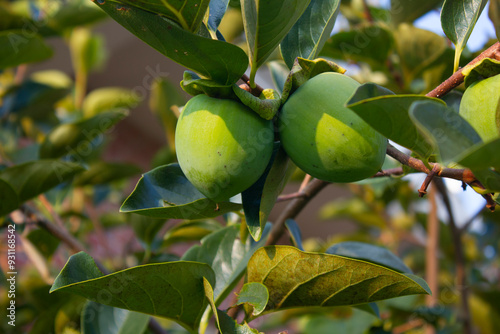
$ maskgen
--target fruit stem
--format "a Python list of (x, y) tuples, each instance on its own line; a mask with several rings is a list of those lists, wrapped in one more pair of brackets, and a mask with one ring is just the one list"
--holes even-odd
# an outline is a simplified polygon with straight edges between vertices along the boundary
[(262, 93), (264, 89), (262, 87), (255, 83), (253, 83), (254, 87), (252, 87), (250, 80), (250, 78), (245, 74), (244, 73), (241, 77), (241, 80), (248, 86), (245, 90), (249, 91), (253, 95), (257, 97), (259, 97)]

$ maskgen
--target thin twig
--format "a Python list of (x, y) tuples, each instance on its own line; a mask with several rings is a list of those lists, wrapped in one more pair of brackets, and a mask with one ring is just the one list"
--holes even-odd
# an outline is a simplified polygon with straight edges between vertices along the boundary
[(303, 191), (311, 180), (312, 178), (312, 176), (308, 174), (306, 174), (299, 188), (298, 192), (303, 192)]
[(268, 238), (266, 245), (272, 245), (276, 243), (281, 237), (285, 231), (285, 221), (290, 218), (295, 218), (313, 197), (329, 184), (328, 182), (318, 179), (314, 179), (309, 183), (303, 191), (305, 196), (297, 198), (290, 202), (286, 208), (282, 212), (275, 222)]
[(395, 167), (397, 168), (386, 169), (388, 170), (383, 170), (378, 172), (374, 175), (372, 176), (373, 178), (380, 177), (397, 176), (405, 174), (402, 167)]
[[(438, 302), (439, 288), (439, 282), (438, 278), (439, 268), (438, 254), (439, 250), (439, 229), (440, 227), (437, 213), (436, 192), (436, 185), (433, 183), (430, 188), (428, 198), (430, 206), (429, 213), (427, 219), (427, 231), (426, 254), (425, 269), (426, 277), (426, 281), (433, 295), (426, 295), (426, 306), (431, 307), (435, 306)], [(434, 327), (427, 323), (425, 333), (428, 334), (433, 334), (436, 332)]]
[(466, 279), (465, 259), (460, 230), (457, 228), (451, 204), (446, 187), (442, 179), (435, 179), (434, 182), (438, 191), (440, 193), (449, 217), (449, 225), (455, 250), (456, 281), (457, 286), (460, 292), (461, 298), (462, 315), (464, 326), (464, 334), (472, 334), (471, 316), (468, 301), (469, 290), (468, 289)]
[(435, 164), (432, 169), (427, 175), (419, 190), (418, 189), (419, 195), (419, 197), (423, 197), (427, 192), (427, 189), (430, 183), (433, 179), (439, 172), (441, 169), (440, 165), (436, 164)]
[(47, 211), (49, 212), (53, 219), (55, 223), (59, 225), (60, 227), (64, 227), (64, 225), (63, 221), (59, 215), (54, 209), (51, 203), (49, 202), (44, 194), (40, 194), (38, 197), (38, 198)]
[(426, 96), (431, 97), (442, 97), (453, 89), (460, 85), (464, 80), (463, 70), (474, 65), (480, 61), (486, 58), (490, 58), (500, 60), (500, 42), (497, 42), (489, 48), (483, 52), (477, 57), (467, 64), (464, 68), (460, 69), (451, 76), (432, 91), (426, 94)]

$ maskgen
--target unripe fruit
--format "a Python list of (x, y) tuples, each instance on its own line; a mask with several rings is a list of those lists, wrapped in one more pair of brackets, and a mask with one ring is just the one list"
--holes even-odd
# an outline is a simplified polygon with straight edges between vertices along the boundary
[(384, 161), (387, 143), (387, 139), (377, 132), (352, 111), (344, 106), (359, 85), (355, 80), (338, 73), (328, 72), (315, 76), (297, 89), (289, 98), (282, 108), (280, 116), (280, 135), (284, 149), (296, 165), (310, 175), (319, 179), (332, 182), (352, 182), (361, 180), (372, 176), (380, 169)]
[(201, 193), (215, 201), (223, 201), (245, 190), (258, 180), (263, 173), (271, 157), (273, 148), (274, 134), (272, 122), (264, 120), (249, 108), (236, 101), (212, 98), (205, 95), (197, 95), (190, 100), (183, 109), (176, 127), (175, 142), (178, 161), (181, 168), (187, 178)]
[(459, 112), (462, 117), (467, 120), (476, 131), (484, 142), (492, 140), (500, 136), (500, 75), (497, 75), (474, 83), (467, 88), (462, 98)]

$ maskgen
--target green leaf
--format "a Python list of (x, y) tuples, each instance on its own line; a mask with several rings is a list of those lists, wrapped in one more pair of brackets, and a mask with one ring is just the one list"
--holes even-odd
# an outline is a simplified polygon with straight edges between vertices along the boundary
[(298, 57), (295, 61), (294, 65), (287, 77), (283, 87), (282, 98), (282, 104), (284, 104), (290, 95), (303, 84), (316, 75), (326, 72), (331, 72), (346, 73), (345, 69), (331, 61), (319, 58), (314, 60), (309, 60)]
[(151, 13), (133, 7), (120, 10), (110, 0), (98, 5), (116, 21), (145, 42), (172, 60), (198, 73), (202, 76), (224, 85), (231, 85), (237, 81), (248, 67), (248, 58), (244, 51), (236, 46), (225, 42), (204, 38), (181, 28), (173, 22)]
[(279, 143), (275, 143), (273, 154), (269, 163), (263, 174), (253, 185), (242, 193), (242, 199), (247, 227), (253, 239), (257, 241), (260, 240), (269, 215), (278, 197), (295, 168)]
[(444, 38), (430, 31), (422, 29), (406, 24), (401, 24), (395, 33), (396, 48), (398, 53), (402, 68), (405, 82), (407, 86), (432, 64), (446, 51), (447, 47), (446, 42)]
[(203, 286), (203, 278), (205, 278), (213, 285), (215, 281), (215, 275), (212, 269), (206, 264), (180, 261), (157, 264), (152, 264), (134, 267), (103, 276), (96, 266), (93, 260), (88, 254), (81, 252), (70, 257), (64, 268), (57, 277), (50, 292), (64, 291), (79, 295), (96, 302), (106, 305), (162, 317), (168, 318), (177, 322), (190, 331), (195, 332), (207, 304)]
[(431, 101), (416, 101), (410, 108), (409, 115), (418, 128), (424, 133), (428, 141), (433, 145), (437, 147), (440, 154), (441, 160), (445, 165), (456, 164), (457, 158), (466, 150), (470, 148), (474, 145), (483, 143), (480, 137), (471, 125), (454, 110), (442, 104)]
[(0, 202), (0, 217), (18, 208), (20, 204), (18, 198), (16, 191), (12, 187), (9, 183), (0, 178), (0, 197), (3, 199)]
[(500, 308), (498, 304), (498, 301), (500, 297), (500, 291), (496, 290), (476, 291), (470, 295), (469, 300), (471, 311), (471, 316), (474, 323), (480, 331), (481, 334), (495, 334), (500, 326)]
[(115, 110), (101, 113), (91, 118), (82, 120), (72, 123), (67, 123), (60, 125), (52, 130), (45, 138), (40, 147), (39, 155), (42, 159), (49, 158), (58, 158), (70, 154), (74, 154), (77, 152), (88, 150), (92, 143), (96, 141), (103, 142), (103, 134), (119, 121), (126, 117), (128, 113), (124, 111)]
[[(127, 4), (156, 14), (160, 14), (176, 22), (184, 29), (193, 32), (197, 31), (206, 13), (210, 0), (189, 0), (185, 1), (173, 0), (119, 0), (112, 2)], [(128, 10), (126, 6), (122, 10)]]
[(418, 1), (391, 1), (391, 7), (390, 12), (392, 17), (392, 21), (397, 25), (404, 22), (412, 22), (426, 13), (439, 6), (442, 0), (422, 0)]
[(489, 6), (489, 17), (493, 24), (495, 29), (497, 39), (500, 41), (500, 2), (496, 1), (490, 1)]
[(447, 36), (455, 45), (455, 49), (454, 72), (458, 70), (459, 64), (460, 56), (465, 47), (475, 25), (488, 0), (445, 0), (441, 12), (441, 24), (443, 30)]
[(283, 58), (287, 66), (291, 69), (296, 57), (300, 57), (311, 60), (316, 58), (322, 49), (326, 41), (329, 37), (335, 23), (339, 10), (340, 0), (311, 0), (306, 10), (284, 38), (280, 46)]
[(103, 112), (107, 112), (116, 109), (127, 109), (136, 107), (142, 100), (134, 91), (125, 88), (117, 87), (106, 87), (104, 88), (99, 88), (91, 91), (84, 99), (82, 107), (85, 117), (88, 118), (95, 116)]
[[(84, 168), (74, 163), (65, 162), (54, 160), (39, 160), (13, 166), (0, 171), (0, 179), (8, 183), (17, 194), (18, 199), (20, 204), (38, 195), (43, 193), (60, 184), (68, 181), (78, 173), (82, 172)], [(4, 212), (4, 214), (9, 212)]]
[(421, 279), (412, 275), (399, 273), (387, 268), (359, 260), (351, 259), (335, 255), (303, 252), (291, 246), (268, 246), (258, 250), (249, 261), (247, 272), (248, 282), (258, 282), (264, 284), (269, 291), (269, 301), (266, 308), (267, 312), (293, 307), (316, 306), (330, 306), (353, 305), (413, 294), (431, 294), (427, 284)]
[(485, 58), (480, 61), (471, 65), (465, 66), (462, 70), (462, 74), (464, 75), (465, 87), (467, 88), (475, 82), (500, 74), (500, 61), (495, 59), (489, 58)]
[(339, 59), (346, 60), (362, 61), (373, 65), (380, 68), (380, 64), (384, 64), (394, 46), (394, 37), (392, 31), (381, 25), (373, 24), (368, 24), (352, 30), (339, 32), (332, 36), (327, 42), (321, 54), (323, 56)]
[(302, 239), (301, 232), (300, 228), (295, 220), (291, 219), (287, 219), (285, 222), (286, 227), (289, 232), (291, 241), (294, 246), (302, 251), (304, 251), (304, 249), (302, 245)]
[(50, 58), (53, 53), (52, 49), (46, 44), (40, 36), (30, 33), (28, 34), (21, 30), (9, 30), (7, 31), (0, 31), (0, 70), (5, 68), (14, 67), (23, 64), (37, 62)]
[(369, 203), (362, 199), (357, 197), (343, 200), (339, 199), (331, 202), (322, 207), (319, 213), (320, 218), (324, 220), (329, 219), (347, 218), (348, 219), (357, 222), (366, 227), (371, 228), (375, 227), (381, 229), (386, 228), (387, 224), (385, 219), (378, 214), (375, 213)]
[(93, 185), (98, 185), (105, 184), (140, 174), (141, 170), (138, 166), (130, 164), (118, 163), (110, 163), (102, 161), (98, 161), (90, 165), (89, 169), (76, 177), (74, 183), (76, 186)]
[(245, 31), (249, 52), (251, 70), (250, 77), (250, 83), (253, 87), (256, 71), (265, 61), (280, 43), (307, 8), (311, 0), (278, 0), (274, 1), (256, 0), (241, 0), (241, 6)]
[(479, 144), (474, 146), (474, 147), (463, 152), (457, 159), (457, 163), (471, 169), (486, 169), (491, 167), (495, 169), (496, 171), (500, 171), (500, 155), (497, 153), (500, 152), (500, 138), (498, 138), (483, 144)]
[[(208, 301), (213, 314), (214, 314), (217, 326), (217, 327), (222, 334), (222, 331), (219, 320), (218, 314), (218, 310), (215, 304), (214, 299), (214, 293), (213, 288), (210, 283), (206, 278), (203, 279), (205, 295)], [(206, 328), (206, 323), (205, 318), (208, 314), (208, 310), (204, 313), (204, 318), (203, 318), (200, 332), (204, 332)]]
[[(370, 94), (376, 94), (383, 93), (383, 90), (373, 91), (373, 85), (361, 85), (346, 106), (352, 110), (366, 122), (376, 130), (389, 139), (413, 151), (418, 154), (423, 158), (427, 158), (432, 152), (432, 146), (426, 141), (424, 136), (420, 133), (409, 117), (408, 112), (411, 105), (416, 101), (435, 101), (444, 105), (446, 104), (438, 99), (417, 95), (389, 95), (366, 98)], [(364, 98), (359, 101), (358, 98)]]
[(140, 214), (156, 218), (195, 219), (199, 219), (212, 218), (233, 211), (237, 211), (241, 209), (241, 205), (229, 202), (221, 202), (217, 204), (200, 193), (187, 179), (182, 172), (177, 163), (156, 168), (144, 174), (138, 182), (134, 190), (125, 201), (120, 209), (120, 212), (127, 212)]
[(148, 315), (96, 303), (97, 302), (89, 301), (85, 306), (82, 312), (81, 321), (81, 326), (82, 334), (141, 334), (145, 332), (150, 318)]
[(168, 245), (180, 242), (184, 242), (188, 241), (199, 240), (207, 235), (216, 231), (223, 227), (219, 222), (215, 220), (208, 219), (206, 220), (197, 220), (184, 222), (168, 230), (164, 236), (164, 244)]
[(181, 86), (184, 91), (193, 96), (200, 94), (204, 94), (213, 97), (218, 98), (233, 99), (237, 99), (237, 98), (233, 90), (233, 85), (220, 84), (212, 80), (205, 79), (201, 78), (195, 73), (191, 71), (185, 71), (183, 75), (183, 79), (181, 82)]
[(366, 261), (380, 265), (394, 270), (401, 273), (412, 273), (411, 269), (407, 267), (401, 259), (385, 248), (365, 243), (351, 241), (353, 242), (342, 242), (329, 247), (326, 252), (328, 254), (332, 254)]
[(240, 100), (244, 104), (250, 108), (254, 111), (261, 117), (264, 119), (269, 120), (273, 119), (277, 113), (281, 105), (281, 100), (279, 94), (272, 89), (264, 89), (259, 97), (257, 97), (245, 90), (236, 85), (233, 85), (233, 90), (235, 94)]
[(72, 55), (72, 60), (76, 71), (87, 74), (103, 65), (106, 58), (106, 49), (104, 46), (104, 40), (101, 35), (93, 34), (90, 29), (79, 28), (71, 31), (69, 42)]
[(299, 327), (298, 329), (300, 333), (339, 333), (360, 334), (371, 333), (370, 328), (378, 328), (372, 331), (374, 332), (380, 329), (380, 333), (388, 333), (376, 326), (377, 319), (371, 314), (353, 308), (337, 310), (339, 314), (336, 315), (337, 312), (332, 312), (333, 314), (314, 314), (305, 316), (299, 323)]
[(208, 26), (211, 31), (216, 32), (227, 9), (228, 8), (229, 0), (211, 0), (209, 5), (209, 9)]
[(47, 16), (47, 28), (53, 29), (62, 34), (67, 30), (95, 23), (104, 19), (108, 16), (86, 0), (72, 0), (71, 2), (61, 3), (59, 9), (53, 14)]
[(149, 217), (138, 215), (130, 215), (130, 222), (133, 228), (136, 237), (142, 242), (145, 249), (154, 249), (156, 245), (157, 239), (159, 245), (161, 241), (157, 236), (158, 233), (167, 222), (165, 219), (154, 219)]
[(259, 283), (245, 283), (238, 295), (238, 299), (237, 304), (247, 304), (253, 307), (252, 315), (256, 316), (263, 312), (266, 306), (269, 299), (269, 294), (267, 288), (263, 284)]
[(230, 293), (241, 277), (246, 269), (249, 260), (256, 250), (265, 244), (266, 237), (270, 229), (270, 225), (264, 232), (263, 238), (259, 242), (255, 242), (249, 237), (245, 243), (238, 238), (240, 231), (240, 225), (237, 224), (228, 226), (213, 233), (207, 236), (201, 240), (201, 246), (195, 246), (183, 255), (182, 260), (187, 261), (193, 261), (205, 263), (211, 266), (216, 275), (216, 283), (214, 286), (215, 302), (217, 306)]

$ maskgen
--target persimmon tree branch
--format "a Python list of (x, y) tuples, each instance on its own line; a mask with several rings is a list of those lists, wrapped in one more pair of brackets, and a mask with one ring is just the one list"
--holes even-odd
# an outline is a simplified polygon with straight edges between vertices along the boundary
[(486, 58), (490, 58), (500, 60), (500, 42), (497, 42), (483, 52), (477, 57), (467, 64), (464, 68), (460, 69), (442, 83), (437, 87), (430, 92), (425, 95), (431, 97), (441, 97), (445, 95), (453, 89), (460, 85), (464, 80), (464, 76), (462, 72), (465, 68), (470, 67), (474, 65), (480, 61)]
[(324, 188), (330, 183), (316, 178), (307, 184), (307, 186), (303, 190), (303, 196), (293, 199), (288, 205), (282, 212), (275, 222), (268, 238), (266, 245), (273, 245), (280, 239), (283, 234), (285, 230), (285, 223), (287, 219), (294, 218), (298, 215), (311, 199), (315, 196)]

